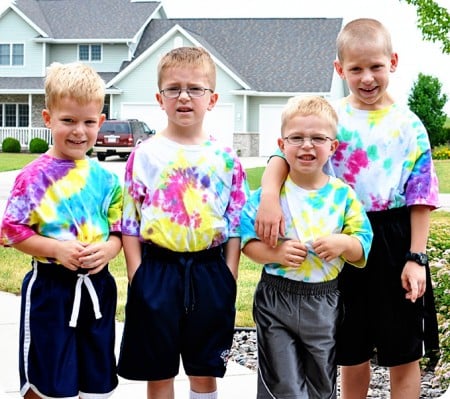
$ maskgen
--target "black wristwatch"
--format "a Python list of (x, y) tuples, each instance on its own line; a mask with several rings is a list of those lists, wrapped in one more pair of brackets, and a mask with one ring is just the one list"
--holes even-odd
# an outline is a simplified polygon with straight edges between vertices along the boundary
[(416, 262), (418, 265), (425, 266), (428, 264), (428, 256), (424, 253), (414, 253), (410, 251), (408, 251), (406, 255), (406, 260), (408, 261), (410, 260)]

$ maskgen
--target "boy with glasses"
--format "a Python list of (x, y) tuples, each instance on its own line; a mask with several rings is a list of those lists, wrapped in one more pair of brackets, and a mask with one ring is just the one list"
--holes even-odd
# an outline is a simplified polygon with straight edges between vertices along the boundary
[(335, 340), (340, 311), (339, 293), (337, 287), (337, 277), (346, 261), (359, 268), (365, 267), (372, 239), (372, 230), (364, 209), (351, 188), (340, 180), (325, 173), (323, 169), (338, 146), (336, 138), (337, 115), (329, 103), (321, 97), (294, 97), (289, 100), (282, 114), (282, 137), (278, 139), (278, 145), (290, 167), (289, 174), (280, 192), (280, 202), (286, 227), (285, 234), (274, 248), (259, 240), (254, 227), (261, 191), (254, 192), (244, 207), (241, 217), (242, 252), (256, 262), (264, 264), (261, 279), (255, 292), (253, 313), (257, 328), (258, 346), (258, 399), (279, 397), (312, 398), (336, 398), (336, 351)]
[(215, 92), (216, 72), (213, 60), (204, 49), (192, 47), (181, 47), (171, 51), (162, 58), (158, 67), (158, 92), (155, 96), (168, 118), (167, 127), (150, 140), (142, 143), (131, 155), (126, 166), (123, 221), (123, 244), (130, 284), (126, 309), (124, 332), (118, 368), (120, 375), (128, 379), (148, 381), (147, 397), (153, 399), (174, 399), (174, 377), (178, 374), (181, 355), (185, 372), (190, 380), (190, 399), (217, 399), (216, 377), (223, 377), (233, 339), (235, 315), (236, 283), (240, 253), (239, 217), (247, 195), (245, 173), (234, 151), (223, 146), (209, 136), (202, 126), (205, 113), (214, 108), (219, 96)]

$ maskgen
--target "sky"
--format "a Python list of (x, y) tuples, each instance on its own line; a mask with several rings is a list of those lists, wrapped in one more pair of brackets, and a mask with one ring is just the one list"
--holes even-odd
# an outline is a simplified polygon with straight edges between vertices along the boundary
[[(425, 42), (421, 38), (421, 33), (417, 26), (416, 8), (408, 4), (403, 0), (251, 0), (197, 0), (161, 0), (164, 6), (169, 18), (237, 18), (241, 17), (262, 18), (304, 17), (337, 18), (343, 18), (344, 24), (353, 19), (363, 17), (368, 17), (380, 20), (391, 32), (394, 49), (399, 55), (399, 65), (395, 73), (391, 74), (389, 91), (399, 102), (406, 103), (413, 84), (417, 79), (419, 73), (430, 75), (439, 79), (442, 85), (442, 90), (449, 98), (444, 110), (450, 116), (450, 55), (443, 55), (440, 43)], [(436, 0), (440, 6), (450, 10), (450, 0)], [(10, 2), (7, 0), (0, 0), (0, 9)]]

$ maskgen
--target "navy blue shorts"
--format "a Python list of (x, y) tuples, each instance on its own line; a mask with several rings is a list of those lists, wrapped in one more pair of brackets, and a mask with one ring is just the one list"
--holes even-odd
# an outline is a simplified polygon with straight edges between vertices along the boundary
[(380, 366), (391, 367), (419, 360), (424, 354), (424, 349), (435, 350), (438, 346), (438, 332), (435, 307), (429, 267), (427, 265), (427, 286), (425, 296), (413, 303), (405, 298), (405, 291), (401, 284), (401, 273), (406, 262), (405, 256), (410, 247), (411, 232), (409, 210), (405, 207), (384, 211), (368, 213), (374, 233), (374, 237), (366, 268), (360, 269), (346, 264), (339, 276), (339, 288), (341, 292), (344, 306), (343, 322), (338, 331), (337, 346), (337, 363), (345, 366), (356, 365), (369, 360), (376, 355), (375, 359)]
[(152, 381), (176, 377), (179, 371), (180, 355), (187, 375), (223, 377), (233, 339), (235, 316), (236, 282), (225, 261), (222, 246), (194, 253), (177, 253), (154, 246), (144, 245), (143, 260), (129, 287), (125, 315), (125, 322), (118, 367), (119, 375), (127, 379)]
[[(51, 398), (73, 398), (94, 396), (98, 398), (111, 396), (118, 383), (116, 371), (116, 361), (114, 352), (115, 338), (115, 317), (117, 294), (115, 280), (106, 267), (99, 274), (89, 275), (89, 279), (67, 269), (61, 265), (34, 263), (33, 269), (23, 278), (20, 329), (19, 362), (21, 391), (22, 397), (30, 388), (40, 396)], [(81, 296), (76, 295), (77, 282), (79, 286), (78, 292)]]

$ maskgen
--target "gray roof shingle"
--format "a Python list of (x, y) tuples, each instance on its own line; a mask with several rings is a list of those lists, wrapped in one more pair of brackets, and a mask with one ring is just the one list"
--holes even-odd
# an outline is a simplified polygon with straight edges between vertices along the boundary
[(314, 18), (238, 19), (231, 19), (186, 19), (152, 20), (145, 30), (136, 52), (136, 58), (164, 34), (177, 24), (195, 36), (203, 38), (211, 45), (223, 61), (255, 90), (266, 92), (329, 92), (333, 73), (333, 62), (335, 58), (335, 39), (342, 25), (342, 18), (330, 19)]
[(132, 39), (150, 16), (161, 3), (153, 1), (143, 2), (133, 2), (129, 0), (37, 0), (16, 0), (16, 6), (51, 38), (59, 40), (68, 39)]

